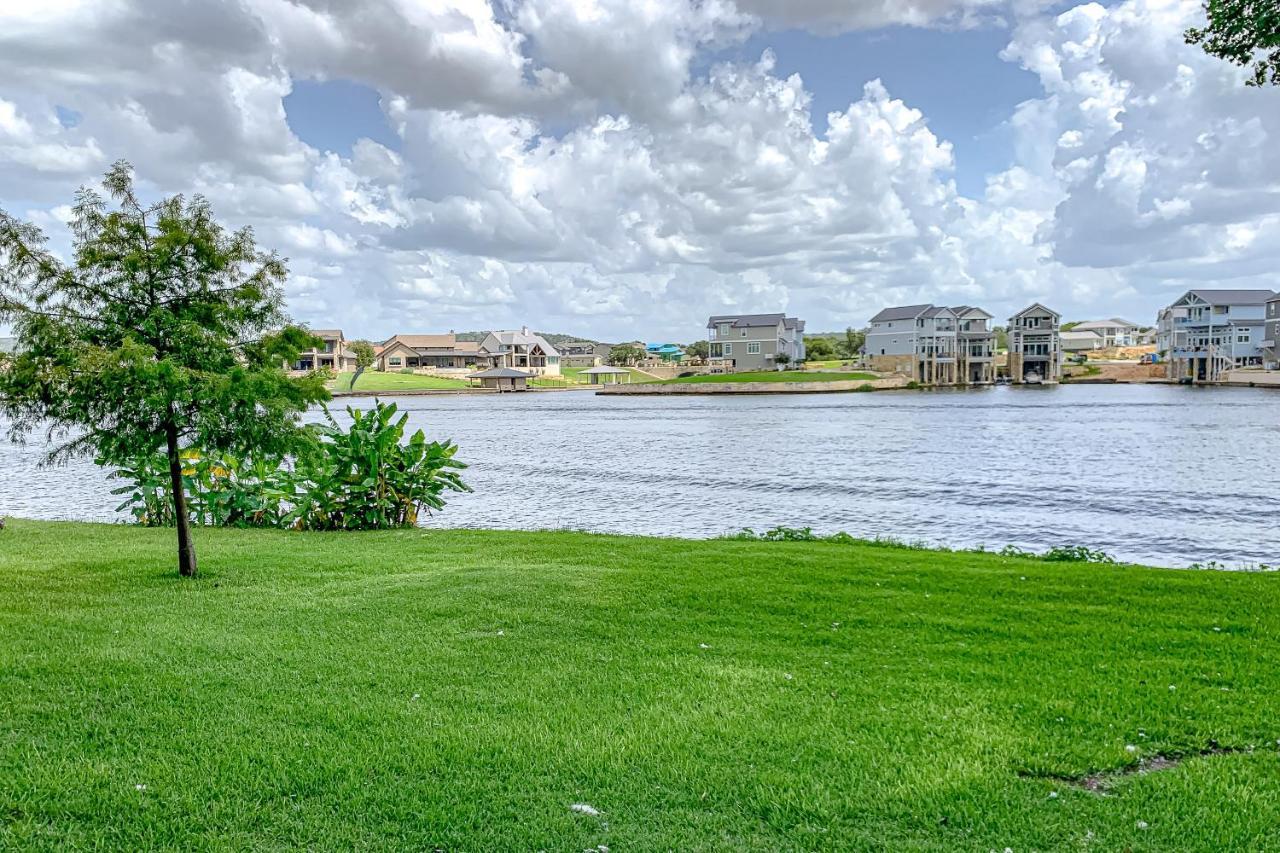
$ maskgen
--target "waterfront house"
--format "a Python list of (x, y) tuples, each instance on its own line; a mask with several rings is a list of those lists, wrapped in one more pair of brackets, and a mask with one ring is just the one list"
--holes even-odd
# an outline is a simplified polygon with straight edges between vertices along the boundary
[(707, 323), (709, 356), (708, 361), (712, 372), (742, 372), (780, 369), (789, 363), (800, 363), (805, 357), (803, 334), (805, 322), (781, 313), (762, 314), (717, 315), (710, 317)]
[(902, 374), (924, 384), (942, 385), (991, 383), (995, 378), (995, 333), (991, 326), (992, 315), (974, 306), (945, 307), (928, 304), (885, 308), (870, 319), (864, 347), (868, 363), (876, 371)]
[[(1192, 289), (1168, 306), (1167, 361), (1167, 378), (1211, 382), (1221, 380), (1226, 372), (1234, 368), (1262, 366), (1265, 357), (1264, 345), (1268, 305), (1278, 295), (1266, 289)], [(1167, 314), (1161, 311), (1161, 323)]]
[(508, 391), (522, 391), (527, 390), (528, 379), (534, 378), (532, 374), (508, 367), (494, 367), (486, 370), (470, 374), (466, 377), (471, 381), (479, 383), (481, 387), (501, 392)]
[(1014, 383), (1033, 382), (1058, 382), (1062, 375), (1062, 347), (1060, 335), (1060, 315), (1037, 302), (1010, 317), (1007, 328), (1009, 352), (1008, 356), (1009, 376)]
[(1264, 365), (1268, 370), (1275, 370), (1280, 369), (1280, 293), (1266, 303), (1264, 334), (1264, 338), (1261, 345), (1263, 351)]
[(560, 362), (561, 368), (591, 368), (601, 366), (607, 362), (612, 345), (586, 341), (564, 342), (556, 347), (560, 353)]
[(1081, 331), (1077, 329), (1062, 331), (1059, 335), (1063, 352), (1074, 354), (1100, 350), (1106, 347), (1105, 341), (1102, 335), (1095, 331)]
[(320, 345), (300, 353), (298, 359), (290, 366), (293, 372), (307, 372), (320, 369), (326, 369), (341, 372), (354, 370), (356, 365), (355, 355), (348, 347), (343, 332), (338, 329), (315, 329), (308, 332), (322, 341)]
[(530, 332), (527, 326), (520, 329), (489, 332), (480, 344), (481, 350), (492, 355), (494, 367), (507, 367), (539, 376), (561, 376), (560, 352), (541, 336)]
[(1076, 324), (1070, 331), (1075, 332), (1094, 332), (1102, 338), (1104, 348), (1130, 347), (1139, 345), (1139, 337), (1142, 329), (1135, 323), (1117, 318), (1112, 318), (1107, 320), (1089, 321)]
[(376, 358), (377, 369), (384, 371), (396, 371), (409, 370), (420, 372), (485, 368), (493, 366), (494, 360), (492, 354), (482, 348), (478, 341), (459, 341), (454, 333), (445, 334), (398, 334), (385, 341), (378, 350)]
[(663, 362), (678, 362), (684, 359), (684, 352), (682, 348), (675, 344), (669, 343), (650, 343), (645, 346), (646, 354), (648, 358), (656, 359)]

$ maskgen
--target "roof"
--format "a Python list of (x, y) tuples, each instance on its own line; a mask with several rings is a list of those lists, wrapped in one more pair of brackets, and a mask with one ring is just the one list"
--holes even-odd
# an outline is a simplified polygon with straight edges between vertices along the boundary
[(616, 375), (629, 374), (629, 370), (610, 366), (600, 366), (584, 371), (585, 375)]
[(502, 367), (489, 369), (468, 375), (468, 379), (479, 378), (533, 378), (533, 374), (520, 371), (512, 368)]
[(1200, 299), (1213, 304), (1229, 304), (1260, 305), (1272, 300), (1276, 295), (1273, 291), (1262, 289), (1191, 289), (1187, 295), (1195, 295)]
[(734, 328), (754, 327), (775, 326), (786, 319), (784, 314), (779, 313), (763, 314), (723, 315), (714, 315), (709, 318), (707, 325), (708, 329), (721, 323), (730, 322)]
[(397, 334), (386, 340), (383, 345), (389, 346), (397, 342), (414, 349), (447, 348), (455, 348), (457, 343), (455, 334)]
[(871, 323), (896, 320), (914, 319), (933, 306), (929, 304), (914, 305), (893, 307), (884, 309), (871, 318)]
[(963, 317), (964, 315), (976, 312), (984, 317), (988, 319), (994, 319), (994, 316), (982, 309), (975, 306), (964, 305), (960, 306), (951, 307), (951, 311), (959, 317)]
[(0, 337), (0, 353), (15, 353), (17, 348), (17, 339), (13, 337)]
[(1060, 317), (1059, 313), (1048, 308), (1040, 303), (1036, 302), (1014, 314), (1011, 319), (1019, 317), (1032, 312), (1037, 309), (1055, 317)]
[(923, 316), (927, 318), (933, 318), (942, 315), (943, 313), (954, 314), (951, 309), (941, 306), (931, 306), (923, 312)]
[(656, 351), (669, 352), (676, 352), (680, 351), (680, 347), (671, 343), (653, 343), (646, 345), (646, 350), (652, 352)]
[(497, 330), (490, 332), (502, 344), (511, 345), (540, 346), (546, 355), (559, 356), (559, 351), (541, 336), (535, 333), (530, 333), (523, 330)]
[(805, 327), (805, 321), (794, 318), (784, 318), (784, 326), (789, 329), (794, 329), (800, 331), (804, 331)]
[(1107, 320), (1089, 321), (1078, 323), (1072, 330), (1088, 331), (1096, 329), (1119, 327), (1123, 327), (1140, 328), (1138, 324), (1116, 318)]
[(309, 332), (313, 335), (324, 338), (343, 338), (344, 336), (341, 330), (335, 329), (310, 329)]
[(1091, 330), (1081, 330), (1078, 328), (1068, 331), (1060, 332), (1060, 338), (1064, 340), (1082, 339), (1087, 337), (1099, 340), (1102, 340), (1102, 336), (1098, 332)]

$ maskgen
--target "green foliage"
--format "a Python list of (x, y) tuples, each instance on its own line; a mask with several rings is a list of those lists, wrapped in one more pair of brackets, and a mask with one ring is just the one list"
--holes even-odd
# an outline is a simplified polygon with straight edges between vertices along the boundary
[(686, 358), (704, 361), (709, 357), (709, 343), (705, 340), (700, 340), (692, 343), (685, 347)]
[(375, 351), (372, 342), (361, 339), (350, 342), (349, 347), (356, 359), (356, 366), (358, 371), (362, 371), (373, 365), (376, 359)]
[(831, 339), (824, 337), (805, 337), (805, 344), (806, 355), (809, 360), (819, 361), (833, 359), (836, 355), (836, 348), (834, 343)]
[[(729, 540), (775, 542), (821, 542), (837, 544), (865, 546), (871, 544), (915, 550), (928, 550), (943, 553), (987, 553), (985, 548), (962, 550), (942, 548), (922, 542), (905, 542), (896, 539), (877, 536), (873, 539), (860, 538), (844, 532), (829, 534), (816, 533), (809, 527), (776, 526), (762, 532), (757, 532), (751, 528), (744, 528), (722, 537)], [(1106, 552), (1082, 546), (1055, 546), (1041, 554), (1014, 546), (1008, 545), (995, 552), (999, 557), (1039, 560), (1047, 562), (1060, 562), (1114, 565), (1118, 562)]]
[(644, 359), (646, 354), (644, 350), (638, 347), (630, 345), (620, 345), (612, 348), (609, 354), (608, 363), (613, 366), (632, 366), (639, 363)]
[(776, 364), (785, 366), (791, 362), (791, 357), (785, 353), (778, 353), (774, 359)]
[[(121, 160), (106, 174), (104, 185), (115, 206), (90, 189), (80, 189), (72, 212), (73, 261), (66, 265), (45, 248), (46, 239), (39, 229), (0, 211), (0, 323), (12, 323), (20, 350), (0, 374), (0, 408), (11, 420), (11, 438), (21, 439), (36, 429), (66, 440), (49, 455), (52, 460), (74, 455), (93, 455), (105, 464), (124, 465), (164, 452), (171, 481), (180, 480), (181, 450), (194, 445), (212, 453), (242, 455), (280, 453), (292, 443), (300, 414), (311, 403), (328, 398), (320, 375), (291, 379), (282, 367), (315, 341), (308, 333), (293, 327), (272, 333), (284, 323), (282, 285), (288, 271), (278, 255), (259, 251), (249, 229), (228, 233), (215, 220), (206, 199), (175, 196), (144, 206), (135, 195), (131, 168)], [(180, 573), (196, 574), (195, 553), (186, 528), (182, 489), (170, 486), (178, 532)]]
[[(453, 458), (458, 447), (450, 442), (428, 442), (420, 429), (404, 443), (403, 439), (408, 416), (396, 417), (398, 407), (377, 402), (368, 412), (347, 407), (353, 425), (344, 430), (330, 415), (326, 424), (310, 425), (293, 458), (269, 457), (238, 458), (230, 454), (203, 454), (189, 449), (182, 455), (182, 476), (190, 522), (198, 526), (233, 527), (287, 527), (309, 530), (366, 530), (414, 526), (423, 511), (444, 509), (443, 491), (470, 491), (456, 472), (467, 467)], [(116, 511), (128, 510), (141, 525), (172, 526), (175, 522), (165, 455), (159, 453), (118, 469), (111, 476), (129, 482), (112, 493), (127, 496)]]
[(1246, 82), (1248, 86), (1280, 85), (1280, 5), (1273, 0), (1208, 0), (1204, 4), (1208, 26), (1201, 28), (1189, 28), (1184, 35), (1187, 44), (1201, 45), (1206, 53), (1245, 68), (1250, 73)]
[(1065, 331), (1070, 331), (1081, 324), (1082, 321), (1070, 321), (1072, 322), (1063, 323), (1060, 328), (1060, 331), (1067, 332)]
[(838, 354), (841, 358), (850, 359), (857, 357), (865, 344), (865, 333), (847, 326), (843, 339), (837, 342), (835, 346)]

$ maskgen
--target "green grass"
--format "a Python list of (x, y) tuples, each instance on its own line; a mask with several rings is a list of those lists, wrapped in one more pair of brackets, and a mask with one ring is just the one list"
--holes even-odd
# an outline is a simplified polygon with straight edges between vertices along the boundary
[[(0, 543), (0, 849), (228, 849), (671, 850), (1261, 850), (1280, 846), (1278, 576), (1059, 564), (993, 555), (821, 543), (698, 542), (556, 533), (409, 531), (363, 535), (197, 530), (203, 578), (185, 582), (174, 576), (172, 532), (136, 528), (13, 521)], [(1160, 752), (1195, 756), (1213, 743), (1242, 752), (1193, 758), (1172, 769), (1118, 779), (1105, 797), (1056, 778), (1122, 768)], [(591, 804), (599, 817), (571, 812), (573, 803)]]
[[(420, 374), (405, 374), (394, 372), (365, 371), (360, 377), (355, 387), (356, 391), (378, 392), (383, 391), (432, 390), (443, 389), (460, 389), (469, 387), (465, 380), (456, 379)], [(349, 391), (354, 373), (339, 373), (333, 384), (333, 391)]]
[(870, 381), (879, 378), (876, 374), (861, 372), (825, 372), (803, 371), (761, 371), (759, 372), (743, 372), (727, 374), (703, 374), (666, 380), (669, 383), (696, 383), (741, 382), (751, 383), (760, 382), (801, 382)]

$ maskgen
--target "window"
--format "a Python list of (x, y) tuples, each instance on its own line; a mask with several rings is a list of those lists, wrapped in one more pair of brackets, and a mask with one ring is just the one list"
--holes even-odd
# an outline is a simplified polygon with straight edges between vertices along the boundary
[(1243, 331), (1237, 334), (1237, 343), (1246, 344), (1250, 343), (1251, 339), (1250, 333), (1247, 331)]
[(761, 353), (761, 344), (758, 342), (752, 342), (747, 344), (747, 353), (757, 355)]
[(727, 356), (732, 355), (732, 343), (724, 343), (724, 354)]
[(745, 338), (746, 336), (747, 338), (748, 331), (745, 327), (741, 332), (741, 336)]
[(390, 357), (388, 360), (389, 365), (397, 367), (402, 365), (402, 357)]

